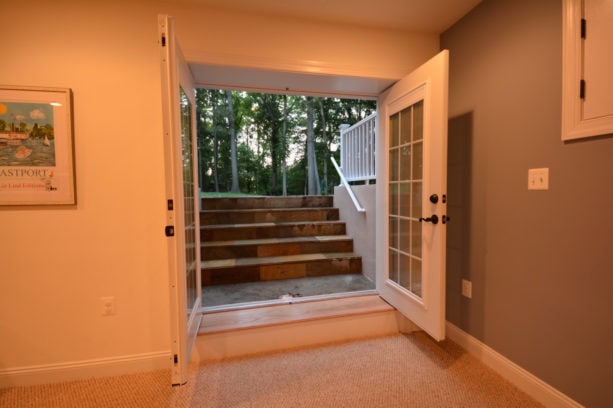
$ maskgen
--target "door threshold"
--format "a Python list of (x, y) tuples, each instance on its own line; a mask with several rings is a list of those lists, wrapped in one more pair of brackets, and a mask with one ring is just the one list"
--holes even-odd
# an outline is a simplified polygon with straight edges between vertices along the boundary
[(394, 308), (375, 293), (369, 295), (338, 297), (329, 297), (323, 299), (271, 305), (264, 307), (210, 313), (203, 315), (199, 331), (199, 335), (215, 334), (257, 329), (261, 328), (288, 325), (299, 323), (318, 321), (337, 318), (347, 318), (353, 316), (395, 312)]
[(264, 307), (280, 305), (285, 305), (310, 302), (337, 299), (347, 298), (359, 296), (374, 295), (378, 294), (377, 290), (373, 289), (371, 290), (367, 290), (318, 295), (295, 297), (288, 297), (263, 301), (247, 302), (224, 305), (202, 307), (198, 310), (202, 314), (214, 313), (239, 310), (260, 308)]

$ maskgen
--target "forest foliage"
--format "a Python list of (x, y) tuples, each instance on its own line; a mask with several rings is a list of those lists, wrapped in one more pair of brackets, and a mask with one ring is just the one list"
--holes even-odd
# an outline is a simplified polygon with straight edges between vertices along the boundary
[(331, 154), (339, 163), (340, 124), (355, 124), (376, 110), (376, 101), (322, 97), (255, 93), (212, 89), (198, 89), (196, 99), (199, 171), (200, 188), (204, 192), (237, 192), (260, 195), (298, 195), (331, 194), (334, 186), (339, 184), (339, 178), (330, 161)]

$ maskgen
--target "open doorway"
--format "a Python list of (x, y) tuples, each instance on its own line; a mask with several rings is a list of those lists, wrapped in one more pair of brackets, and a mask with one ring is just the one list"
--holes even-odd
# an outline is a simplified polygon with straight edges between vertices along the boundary
[[(298, 87), (285, 86), (284, 91), (310, 89), (313, 96), (318, 96), (314, 86), (304, 85), (314, 78), (321, 88), (333, 89), (368, 88), (363, 95), (377, 98), (379, 111), (375, 120), (379, 134), (376, 138), (376, 173), (379, 178), (376, 188), (376, 292), (405, 316), (438, 340), (444, 339), (444, 288), (444, 251), (446, 215), (446, 180), (444, 170), (446, 164), (448, 52), (443, 51), (398, 81), (389, 80), (354, 78), (336, 75), (312, 75), (320, 70), (288, 75)], [(187, 135), (178, 124), (182, 122), (179, 108), (182, 104), (178, 91), (182, 85), (181, 78), (190, 83), (184, 90), (188, 96), (195, 96), (197, 87), (213, 87), (205, 72), (210, 66), (199, 64), (186, 65), (173, 35), (172, 20), (161, 15), (159, 29), (163, 72), (165, 141), (169, 158), (165, 167), (167, 175), (167, 223), (164, 231), (169, 238), (169, 272), (171, 280), (172, 334), (174, 361), (173, 381), (185, 381), (190, 348), (194, 343), (199, 324), (205, 317), (198, 319), (197, 308), (201, 308), (202, 302), (197, 300), (185, 315), (187, 300), (186, 292), (191, 289), (186, 274), (184, 253), (200, 251), (199, 239), (194, 246), (182, 239), (182, 234), (190, 228), (202, 233), (197, 210), (203, 201), (197, 191), (193, 196), (185, 197), (182, 186), (186, 181), (182, 174), (189, 170), (197, 178), (198, 170), (186, 165), (185, 155), (179, 150), (181, 139)], [(390, 210), (397, 199), (421, 204), (424, 214), (409, 214), (408, 221), (421, 224), (422, 238), (408, 244), (410, 248), (421, 245), (421, 259), (425, 259), (419, 271), (423, 284), (420, 289), (421, 296), (412, 295), (398, 278), (401, 274), (391, 275), (387, 244), (391, 242), (388, 232)], [(410, 140), (404, 133), (415, 126), (402, 126), (402, 119), (397, 126), (390, 126), (394, 115), (419, 102), (423, 100), (422, 136), (410, 137), (411, 143), (422, 143), (423, 147), (420, 163), (422, 168), (422, 194), (414, 194), (412, 188), (401, 194), (389, 194), (389, 165), (394, 152), (388, 151), (388, 141), (398, 132), (399, 140)], [(254, 69), (239, 69), (239, 75), (230, 78), (235, 85), (237, 79), (251, 80)], [(181, 218), (188, 213), (183, 204), (191, 205), (189, 225), (182, 225)], [(228, 83), (227, 69), (217, 66), (217, 71), (224, 71), (227, 75), (218, 84)], [(402, 227), (398, 233), (409, 238), (413, 235)], [(277, 74), (267, 70), (262, 77), (269, 79)], [(194, 260), (196, 267), (200, 264), (201, 256), (197, 255)], [(202, 285), (196, 285), (196, 294), (200, 295)], [(177, 220), (180, 234), (176, 234), (174, 224)], [(190, 121), (192, 129), (197, 119)], [(177, 254), (180, 262), (173, 262)], [(343, 95), (354, 94), (349, 90)], [(190, 182), (190, 188), (197, 186)]]
[[(354, 236), (374, 236), (374, 231), (365, 230), (364, 215), (352, 219), (353, 208), (343, 188), (337, 188), (342, 180), (332, 164), (348, 162), (341, 154), (357, 138), (349, 139), (353, 127), (367, 119), (367, 127), (355, 129), (356, 136), (360, 136), (360, 152), (369, 152), (364, 143), (371, 137), (372, 173), (349, 178), (351, 184), (367, 184), (361, 194), (373, 199), (371, 219), (374, 217), (374, 145), (376, 100), (355, 99), (274, 93), (257, 93), (237, 90), (202, 88), (197, 91), (198, 156), (201, 197), (203, 304), (205, 311), (311, 299), (322, 296), (357, 294), (375, 290), (374, 243), (354, 242)], [(371, 251), (364, 263), (360, 252)], [(340, 138), (344, 131), (345, 149)]]

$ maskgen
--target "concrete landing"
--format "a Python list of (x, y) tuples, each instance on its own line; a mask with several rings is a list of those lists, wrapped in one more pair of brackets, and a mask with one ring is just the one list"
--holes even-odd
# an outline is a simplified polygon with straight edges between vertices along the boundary
[(282, 298), (286, 300), (290, 297), (299, 300), (305, 297), (371, 290), (375, 290), (375, 284), (361, 274), (345, 274), (341, 275), (332, 275), (281, 280), (254, 282), (207, 286), (202, 289), (203, 307), (215, 307), (269, 301), (276, 301)]

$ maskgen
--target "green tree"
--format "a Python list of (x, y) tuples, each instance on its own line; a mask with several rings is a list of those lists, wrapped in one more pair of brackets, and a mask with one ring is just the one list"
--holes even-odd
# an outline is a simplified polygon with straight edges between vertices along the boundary
[[(316, 98), (292, 95), (275, 95), (234, 91), (199, 89), (197, 96), (198, 122), (198, 146), (202, 191), (232, 191), (233, 178), (238, 181), (240, 191), (257, 194), (330, 194), (338, 178), (336, 172), (329, 172), (330, 147), (339, 143), (339, 128), (342, 123), (352, 124), (370, 114), (376, 107), (375, 102), (332, 98)], [(233, 177), (232, 143), (234, 139), (236, 154), (236, 177)], [(311, 188), (309, 191), (309, 169), (312, 173)], [(319, 181), (319, 175), (323, 175), (323, 179)]]

